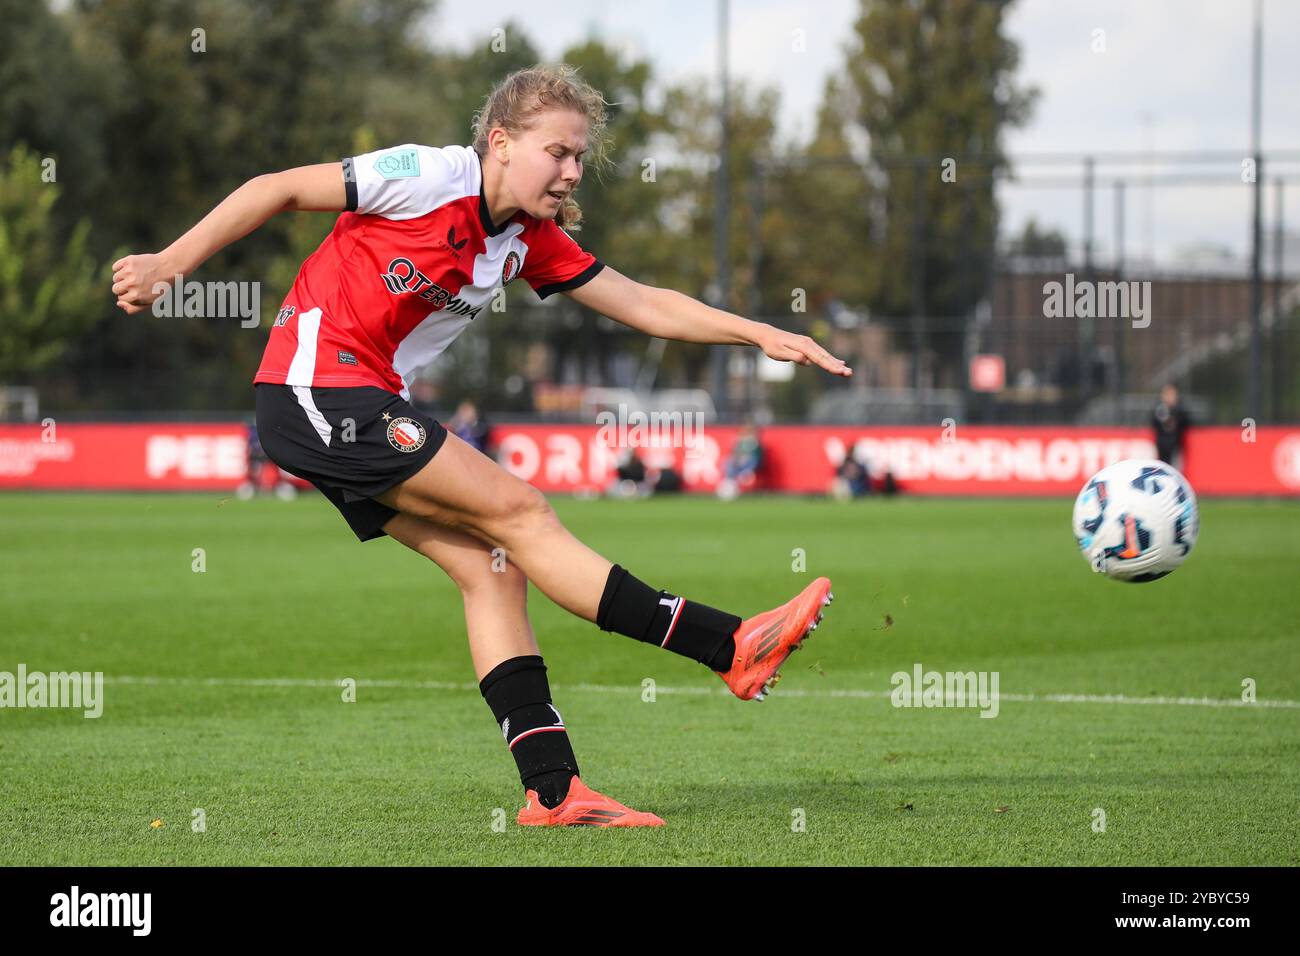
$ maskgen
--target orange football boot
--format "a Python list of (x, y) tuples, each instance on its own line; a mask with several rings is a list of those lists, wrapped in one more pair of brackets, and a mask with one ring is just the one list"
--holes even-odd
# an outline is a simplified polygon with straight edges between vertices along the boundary
[(797, 596), (785, 604), (743, 621), (734, 636), (736, 651), (731, 668), (725, 672), (715, 671), (735, 694), (743, 700), (763, 700), (780, 679), (779, 669), (788, 658), (816, 628), (823, 616), (822, 608), (832, 602), (831, 583), (828, 578), (818, 577)]
[(636, 811), (591, 789), (576, 776), (571, 781), (565, 800), (553, 809), (546, 808), (539, 800), (536, 791), (528, 790), (526, 803), (517, 816), (517, 823), (526, 826), (586, 826), (609, 827), (661, 826), (665, 822), (653, 813)]

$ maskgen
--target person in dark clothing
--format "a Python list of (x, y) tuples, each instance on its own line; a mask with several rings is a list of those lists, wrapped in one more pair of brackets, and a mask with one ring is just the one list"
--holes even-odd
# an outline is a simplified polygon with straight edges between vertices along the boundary
[(248, 500), (263, 492), (273, 493), (282, 500), (291, 500), (297, 496), (297, 490), (289, 480), (289, 476), (271, 461), (262, 446), (255, 421), (246, 425), (248, 466), (247, 477), (237, 486), (236, 494), (239, 499)]
[(733, 500), (742, 492), (754, 488), (763, 464), (763, 449), (757, 428), (753, 424), (747, 423), (741, 428), (734, 446), (725, 463), (723, 480), (719, 482), (716, 491), (717, 496), (724, 500)]
[(1184, 406), (1180, 404), (1178, 389), (1174, 384), (1166, 384), (1162, 389), (1160, 402), (1154, 410), (1152, 421), (1155, 432), (1155, 440), (1159, 459), (1182, 471), (1184, 462), (1186, 430), (1192, 425), (1189, 414)]
[(871, 493), (871, 476), (868, 466), (855, 453), (852, 443), (849, 443), (843, 461), (836, 471), (836, 478), (832, 488), (833, 495), (841, 500), (861, 497)]
[(484, 454), (489, 454), (488, 437), (490, 429), (488, 423), (481, 417), (476, 405), (471, 401), (466, 400), (461, 402), (455, 414), (447, 423), (447, 429)]

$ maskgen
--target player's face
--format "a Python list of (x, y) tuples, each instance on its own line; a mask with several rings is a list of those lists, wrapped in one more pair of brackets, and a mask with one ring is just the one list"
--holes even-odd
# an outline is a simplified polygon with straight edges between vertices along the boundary
[(585, 115), (567, 109), (541, 113), (535, 126), (526, 132), (511, 152), (509, 170), (511, 191), (523, 209), (536, 218), (553, 219), (558, 214), (565, 196), (571, 193), (581, 180), (583, 170), (582, 159), (587, 146), (588, 123)]

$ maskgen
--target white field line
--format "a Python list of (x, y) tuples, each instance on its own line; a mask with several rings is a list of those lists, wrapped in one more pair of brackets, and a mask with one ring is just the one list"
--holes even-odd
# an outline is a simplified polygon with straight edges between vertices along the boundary
[[(1072, 694), (1016, 694), (1000, 693), (997, 698), (1003, 702), (1197, 706), (1210, 707), (1300, 709), (1300, 700), (1266, 699), (1249, 702), (1228, 698), (1185, 697)], [(297, 687), (318, 688), (343, 686), (341, 679), (273, 678), (203, 678), (105, 675), (105, 683), (127, 685), (265, 687), (288, 688)], [(387, 688), (418, 690), (479, 691), (478, 683), (468, 682), (356, 679), (356, 687)], [(837, 690), (808, 690), (791, 688), (772, 692), (782, 697), (874, 699), (889, 699), (892, 691), (851, 689)], [(553, 691), (623, 694), (640, 694), (640, 685), (557, 684), (551, 684)], [(732, 696), (725, 687), (677, 687), (656, 685), (655, 693)], [(955, 698), (950, 695), (946, 699), (950, 704)]]

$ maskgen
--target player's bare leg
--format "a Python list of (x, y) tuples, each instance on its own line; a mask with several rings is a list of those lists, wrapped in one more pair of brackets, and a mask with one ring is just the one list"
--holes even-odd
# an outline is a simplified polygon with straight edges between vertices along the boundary
[(527, 577), (477, 537), (403, 513), (385, 523), (383, 530), (391, 537), (438, 564), (456, 584), (463, 598), (470, 648), (480, 689), (501, 728), (521, 775), (527, 800), (517, 819), (523, 825), (657, 826), (664, 822), (653, 814), (638, 812), (587, 787), (580, 778), (562, 718), (552, 704), (540, 652), (527, 615)]
[(655, 591), (575, 538), (561, 523), (545, 495), (450, 433), (434, 457), (416, 474), (377, 498), (395, 510), (473, 535), (492, 547), (503, 548), (509, 561), (521, 568), (539, 589), (561, 607), (601, 627), (706, 663), (741, 699), (762, 699), (779, 678), (779, 668), (815, 627), (829, 598), (830, 582), (821, 577), (804, 589), (804, 593), (778, 608), (748, 620), (663, 591)]
[(527, 614), (527, 578), (520, 569), (491, 551), (482, 541), (466, 533), (445, 528), (411, 515), (399, 514), (384, 525), (383, 530), (391, 537), (436, 563), (456, 584), (462, 596), (469, 644), (477, 681), (481, 680), (494, 668), (505, 660), (525, 655), (539, 655), (540, 651)]
[(450, 433), (436, 455), (420, 472), (376, 499), (401, 512), (474, 535), (491, 546), (504, 548), (509, 561), (519, 566), (533, 583), (555, 603), (588, 621), (596, 621), (599, 599), (613, 564), (577, 539), (562, 525), (542, 492), (511, 474), (455, 435)]

